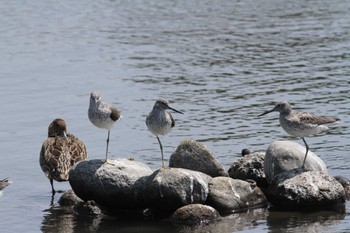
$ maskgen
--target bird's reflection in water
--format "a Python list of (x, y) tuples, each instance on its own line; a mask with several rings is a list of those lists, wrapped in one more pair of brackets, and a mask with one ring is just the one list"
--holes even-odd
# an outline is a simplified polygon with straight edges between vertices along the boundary
[(97, 216), (92, 217), (75, 215), (73, 212), (73, 207), (59, 206), (54, 206), (44, 211), (43, 222), (42, 221), (41, 231), (48, 233), (59, 233), (88, 232), (96, 232), (98, 228), (101, 221), (101, 217)]

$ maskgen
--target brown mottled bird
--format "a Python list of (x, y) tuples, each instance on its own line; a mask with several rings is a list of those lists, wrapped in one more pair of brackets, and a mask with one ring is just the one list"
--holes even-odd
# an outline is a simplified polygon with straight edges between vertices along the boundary
[(60, 182), (64, 181), (68, 181), (69, 177), (69, 172), (72, 166), (79, 161), (87, 159), (87, 155), (86, 148), (83, 142), (73, 135), (74, 134), (67, 133), (67, 127), (65, 121), (62, 119), (57, 118), (49, 125), (48, 130), (48, 138), (44, 142), (41, 149), (40, 154), (40, 165), (43, 171), (50, 181), (53, 196), (56, 192), (53, 185), (53, 180)]

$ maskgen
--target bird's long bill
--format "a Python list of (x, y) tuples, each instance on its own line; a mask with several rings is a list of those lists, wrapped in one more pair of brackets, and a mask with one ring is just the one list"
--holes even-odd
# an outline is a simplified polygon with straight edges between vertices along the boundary
[(169, 107), (168, 106), (169, 109), (174, 111), (175, 112), (182, 114), (184, 114), (184, 113), (173, 108)]
[(259, 117), (265, 115), (274, 111), (274, 109), (267, 111), (257, 116)]

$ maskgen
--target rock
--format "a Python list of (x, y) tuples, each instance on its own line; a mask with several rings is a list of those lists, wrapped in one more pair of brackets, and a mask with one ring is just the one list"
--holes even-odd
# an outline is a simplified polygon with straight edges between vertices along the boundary
[(268, 185), (265, 175), (264, 170), (264, 161), (265, 153), (257, 152), (253, 153), (247, 154), (245, 156), (240, 158), (232, 164), (229, 170), (228, 171), (229, 176), (234, 179), (248, 180), (249, 179), (254, 180), (257, 184), (258, 187), (261, 187), (266, 188)]
[(266, 198), (259, 188), (255, 185), (245, 181), (236, 179), (233, 179), (229, 177), (217, 177), (212, 179), (209, 183), (209, 191), (208, 198), (206, 204), (207, 204), (213, 207), (221, 213), (225, 213), (239, 211), (244, 210), (250, 208), (254, 208), (268, 205)]
[(220, 217), (220, 215), (217, 210), (210, 206), (199, 204), (190, 204), (177, 209), (171, 218), (173, 223), (180, 225), (189, 225), (189, 226), (201, 224), (207, 224), (216, 220)]
[(102, 214), (102, 212), (100, 208), (98, 207), (94, 201), (88, 201), (86, 202), (81, 202), (75, 205), (73, 209), (73, 210), (76, 215), (83, 216), (98, 216)]
[(212, 177), (223, 176), (228, 176), (227, 172), (224, 169), (223, 165), (217, 160), (216, 160), (212, 154), (205, 145), (194, 140), (188, 139), (184, 139), (180, 144), (173, 153), (170, 158), (169, 167), (179, 168), (183, 168), (191, 170), (198, 171), (202, 172)]
[(348, 178), (341, 176), (335, 176), (334, 178), (342, 185), (345, 191), (345, 195), (347, 200), (349, 200), (350, 198), (350, 180)]
[[(306, 150), (305, 147), (295, 142), (289, 141), (276, 141), (270, 144), (266, 152), (264, 164), (264, 170), (266, 177), (267, 181), (270, 183), (274, 176), (278, 175), (280, 173), (301, 167), (304, 159)], [(312, 170), (319, 171), (324, 173), (328, 173), (325, 165), (323, 161), (316, 155), (309, 150), (305, 164), (305, 170)]]
[(120, 209), (134, 209), (143, 208), (143, 204), (140, 197), (144, 184), (145, 177), (152, 174), (152, 170), (147, 166), (139, 162), (123, 159), (119, 159), (115, 160), (108, 160), (109, 164), (104, 164), (104, 160), (95, 160), (83, 161), (79, 163), (71, 169), (69, 182), (75, 193), (79, 197), (84, 201), (93, 200), (98, 204), (107, 208)]
[(70, 189), (63, 193), (58, 202), (61, 206), (73, 206), (83, 201), (77, 196), (76, 195), (72, 189)]
[(345, 194), (344, 189), (340, 183), (336, 179), (329, 175), (318, 171), (310, 171), (306, 172), (302, 169), (294, 169), (294, 170), (278, 174), (268, 189), (269, 193), (268, 198), (271, 204), (276, 207), (286, 209), (301, 209), (305, 210), (322, 209), (326, 209), (332, 206), (336, 206), (345, 202)]
[(170, 215), (177, 209), (188, 204), (201, 204), (206, 201), (208, 193), (208, 182), (213, 178), (203, 173), (180, 168), (164, 168), (154, 172), (152, 175), (147, 178), (144, 184), (143, 196), (144, 200), (148, 205), (155, 213), (155, 214)]

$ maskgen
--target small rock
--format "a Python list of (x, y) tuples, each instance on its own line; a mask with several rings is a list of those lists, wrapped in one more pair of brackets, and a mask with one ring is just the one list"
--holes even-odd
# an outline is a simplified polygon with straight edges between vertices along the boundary
[(345, 195), (347, 200), (349, 200), (350, 198), (350, 180), (348, 178), (341, 176), (335, 176), (334, 178), (342, 185), (345, 191)]
[(120, 209), (134, 209), (143, 208), (144, 204), (139, 200), (141, 200), (144, 178), (152, 174), (152, 170), (147, 166), (139, 162), (133, 161), (126, 159), (118, 159), (116, 160), (110, 160), (105, 165), (103, 160), (94, 160), (82, 161), (72, 168), (70, 172), (70, 184), (76, 195), (85, 201), (93, 200), (98, 204), (107, 208)]
[[(295, 142), (289, 141), (276, 141), (270, 144), (266, 152), (264, 163), (264, 171), (268, 182), (272, 181), (274, 177), (280, 173), (294, 169), (301, 168), (305, 155), (306, 151), (305, 147)], [(328, 173), (325, 165), (323, 161), (319, 157), (309, 150), (305, 164), (305, 169), (311, 171), (319, 171), (324, 173)]]
[(216, 209), (221, 213), (224, 213), (240, 211), (250, 208), (255, 208), (268, 205), (267, 199), (258, 187), (256, 187), (256, 183), (252, 184), (243, 180), (233, 179), (229, 177), (217, 177), (212, 179), (209, 183), (209, 191), (208, 198), (206, 204), (210, 205)]
[(184, 139), (180, 144), (173, 153), (170, 158), (169, 167), (179, 168), (183, 168), (191, 170), (198, 171), (202, 172), (212, 177), (223, 176), (228, 176), (227, 172), (224, 169), (223, 165), (216, 159), (215, 159), (213, 155), (204, 144), (198, 142), (194, 140), (188, 139)]
[(75, 195), (74, 191), (71, 189), (63, 193), (58, 202), (61, 206), (73, 206), (81, 202), (83, 202), (79, 197)]
[(156, 212), (164, 215), (173, 213), (177, 209), (183, 206), (190, 204), (204, 203), (206, 201), (208, 193), (208, 182), (213, 178), (203, 173), (180, 168), (165, 168), (156, 171), (145, 180), (143, 194), (144, 202), (148, 204), (148, 207)]
[(326, 209), (332, 206), (336, 206), (345, 203), (345, 196), (344, 189), (340, 183), (336, 179), (329, 175), (318, 171), (310, 171), (306, 172), (302, 169), (296, 169), (294, 170), (278, 174), (268, 189), (269, 194), (268, 199), (273, 206), (285, 209), (301, 209), (305, 210), (320, 209)]
[(181, 225), (190, 225), (188, 226), (203, 224), (207, 224), (216, 220), (220, 217), (220, 216), (217, 210), (210, 206), (199, 204), (191, 204), (180, 208), (176, 210), (171, 219), (172, 219), (173, 223)]
[(74, 206), (73, 210), (76, 215), (83, 216), (97, 216), (102, 214), (102, 213), (101, 209), (97, 206), (95, 202), (91, 200), (92, 201), (82, 202), (81, 202)]
[(264, 163), (265, 153), (264, 153), (254, 152), (256, 153), (252, 153), (245, 155), (246, 156), (240, 158), (232, 164), (229, 170), (228, 171), (230, 177), (234, 179), (248, 180), (249, 179), (256, 181), (258, 187), (261, 187), (266, 188), (268, 185), (265, 175), (264, 170)]

